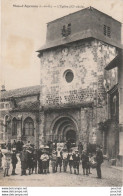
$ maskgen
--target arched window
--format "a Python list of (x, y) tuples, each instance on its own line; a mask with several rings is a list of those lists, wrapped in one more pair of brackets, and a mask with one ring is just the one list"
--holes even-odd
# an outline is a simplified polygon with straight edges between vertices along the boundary
[(15, 118), (13, 118), (12, 123), (12, 136), (17, 135), (17, 119)]
[(29, 117), (25, 119), (24, 124), (24, 128), (23, 135), (26, 136), (34, 136), (34, 123), (32, 119), (32, 118)]
[(116, 94), (113, 98), (114, 108), (114, 115), (116, 115), (117, 105), (117, 99)]
[(9, 131), (8, 130), (9, 125), (10, 121), (10, 119), (8, 115), (7, 114), (4, 118), (4, 120), (5, 132)]

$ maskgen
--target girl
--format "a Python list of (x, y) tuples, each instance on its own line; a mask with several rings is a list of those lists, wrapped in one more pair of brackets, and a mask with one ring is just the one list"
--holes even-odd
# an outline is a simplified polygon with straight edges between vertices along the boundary
[(7, 176), (9, 176), (9, 172), (11, 161), (11, 154), (8, 150), (4, 155), (4, 177)]

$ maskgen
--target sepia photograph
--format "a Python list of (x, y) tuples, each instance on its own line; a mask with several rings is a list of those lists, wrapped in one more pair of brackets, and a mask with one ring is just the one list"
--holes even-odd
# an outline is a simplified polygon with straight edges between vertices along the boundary
[(64, 1), (56, 0), (52, 1), (32, 0), (1, 0), (1, 47), (0, 70), (0, 186), (3, 187), (7, 186), (11, 187), (15, 186), (20, 187), (122, 187), (123, 181), (123, 73), (123, 0), (92, 0)]

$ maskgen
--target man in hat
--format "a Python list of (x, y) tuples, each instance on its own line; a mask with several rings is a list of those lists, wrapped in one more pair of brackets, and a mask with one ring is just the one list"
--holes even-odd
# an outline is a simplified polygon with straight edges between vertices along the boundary
[(21, 175), (26, 175), (27, 163), (27, 156), (26, 147), (24, 144), (23, 148), (23, 152), (22, 150), (20, 154), (21, 166)]
[(26, 151), (27, 151), (27, 167), (29, 170), (29, 174), (30, 176), (32, 172), (31, 171), (33, 167), (33, 160), (32, 147), (30, 145)]
[(16, 175), (15, 171), (16, 167), (16, 165), (18, 161), (16, 154), (16, 148), (14, 148), (13, 147), (12, 152), (13, 150), (11, 158), (12, 166), (12, 174), (10, 175)]
[(80, 156), (78, 152), (78, 149), (76, 149), (75, 152), (75, 154), (73, 154), (73, 164), (74, 170), (74, 174), (79, 174), (79, 166), (80, 160)]
[(96, 166), (97, 172), (97, 178), (101, 179), (102, 175), (101, 177), (101, 165), (103, 162), (103, 154), (101, 148), (100, 150), (100, 146), (97, 146), (96, 151), (96, 156), (97, 168)]
[(63, 171), (66, 172), (67, 171), (68, 157), (68, 153), (66, 148), (62, 148), (64, 149), (61, 151), (63, 151), (62, 155), (63, 159)]

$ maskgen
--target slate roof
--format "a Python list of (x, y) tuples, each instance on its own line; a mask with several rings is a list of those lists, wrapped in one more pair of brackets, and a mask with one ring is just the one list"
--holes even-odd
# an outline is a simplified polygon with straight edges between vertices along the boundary
[(28, 112), (26, 111), (30, 112), (35, 111), (39, 111), (40, 105), (40, 101), (36, 100), (38, 101), (23, 101), (19, 103), (18, 104), (16, 108), (12, 109), (12, 111), (22, 111), (25, 112), (23, 111)]
[(118, 66), (119, 66), (121, 59), (120, 55), (118, 55), (104, 68), (107, 70), (109, 70), (114, 68)]
[(21, 88), (12, 90), (6, 91), (1, 92), (1, 94), (0, 98), (3, 99), (8, 99), (12, 97), (16, 98), (21, 97), (32, 95), (35, 95), (40, 93), (40, 85), (35, 85), (37, 86), (33, 86)]
[[(62, 46), (77, 41), (89, 38), (92, 38), (100, 40), (111, 45), (115, 46), (119, 48), (122, 48), (121, 42), (121, 38), (120, 33), (116, 37), (113, 33), (111, 37), (105, 36), (102, 30), (102, 27), (104, 24), (108, 26), (110, 23), (111, 27), (111, 32), (115, 32), (117, 27), (119, 32), (121, 31), (121, 23), (115, 19), (108, 15), (92, 7), (88, 7), (86, 8), (78, 11), (62, 17), (52, 21), (47, 24), (47, 30), (46, 43), (40, 48), (35, 52), (37, 52), (41, 53), (46, 50), (56, 47)], [(66, 37), (62, 37), (61, 29), (64, 27), (62, 26), (67, 24), (71, 24), (71, 34), (70, 35)], [(98, 19), (101, 18), (101, 20)], [(74, 30), (72, 30), (73, 27)], [(85, 22), (86, 19), (86, 24)]]

